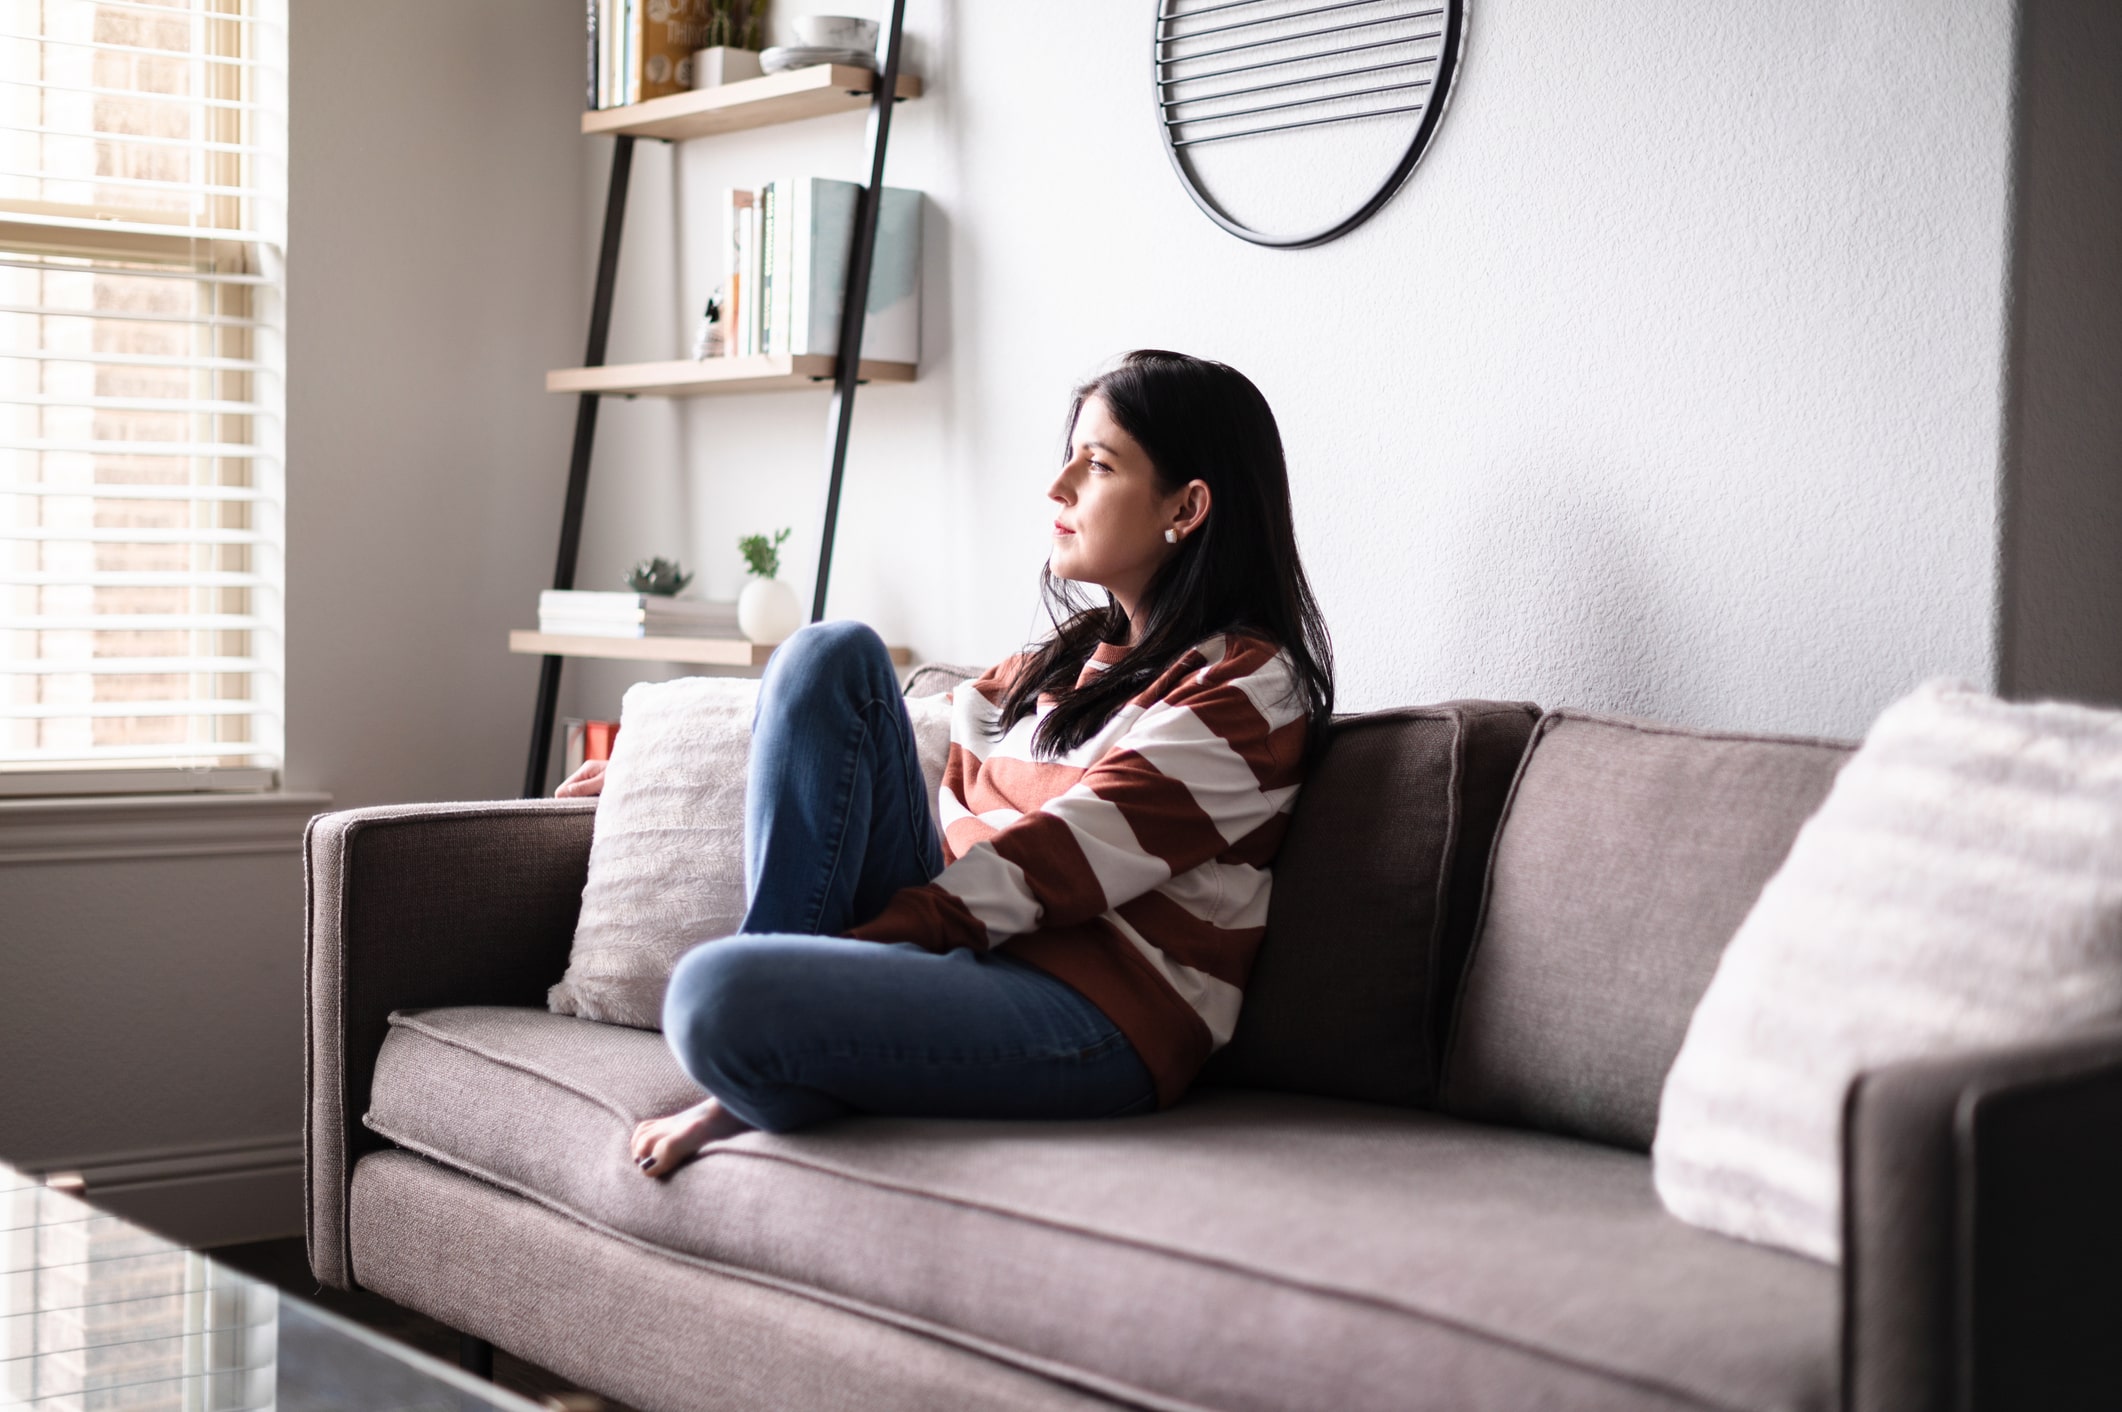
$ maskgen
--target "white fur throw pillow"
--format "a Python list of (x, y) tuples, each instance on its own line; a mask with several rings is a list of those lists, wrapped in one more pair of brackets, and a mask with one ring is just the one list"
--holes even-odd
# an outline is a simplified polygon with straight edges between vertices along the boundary
[[(743, 852), (744, 816), (751, 727), (759, 685), (757, 679), (693, 678), (634, 685), (622, 700), (621, 725), (598, 804), (583, 902), (566, 973), (547, 995), (551, 1011), (609, 1023), (656, 1030), (669, 977), (678, 959), (698, 943), (735, 933), (746, 910)], [(932, 820), (948, 747), (949, 711), (942, 695), (906, 699), (927, 781)]]
[(1686, 1222), (1833, 1262), (1841, 1257), (1841, 1121), (1848, 1085), (1862, 1072), (1901, 1060), (2050, 1036), (2074, 1026), (2122, 1017), (2122, 714), (2062, 703), (2007, 704), (1957, 682), (1933, 681), (1886, 709), (1845, 767), (1725, 950), (1663, 1089), (1653, 1154), (1656, 1187), (1667, 1208)]

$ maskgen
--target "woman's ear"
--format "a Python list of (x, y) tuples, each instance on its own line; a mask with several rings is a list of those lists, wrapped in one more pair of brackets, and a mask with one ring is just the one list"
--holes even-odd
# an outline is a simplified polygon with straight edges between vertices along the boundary
[(1213, 497), (1206, 481), (1197, 478), (1189, 482), (1182, 490), (1181, 510), (1183, 517), (1177, 525), (1177, 531), (1182, 538), (1190, 536), (1198, 530), (1209, 514)]

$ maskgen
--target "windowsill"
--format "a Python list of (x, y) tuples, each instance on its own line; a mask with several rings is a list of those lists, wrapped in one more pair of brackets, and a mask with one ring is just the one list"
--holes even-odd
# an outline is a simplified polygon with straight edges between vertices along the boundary
[(313, 792), (272, 792), (0, 798), (0, 865), (91, 861), (132, 858), (216, 856), (297, 852), (309, 818), (332, 807), (330, 795)]
[(278, 769), (267, 766), (215, 766), (203, 770), (141, 763), (94, 766), (66, 769), (0, 768), (0, 799), (71, 798), (90, 796), (138, 796), (170, 794), (235, 793), (258, 794), (275, 791), (281, 778)]

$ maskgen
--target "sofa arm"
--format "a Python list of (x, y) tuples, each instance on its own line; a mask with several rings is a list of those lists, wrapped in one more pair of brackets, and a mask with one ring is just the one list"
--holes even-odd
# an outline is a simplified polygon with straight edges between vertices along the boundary
[(1893, 1065), (1863, 1076), (1851, 1088), (1845, 1116), (1843, 1380), (1846, 1406), (1857, 1412), (1911, 1409), (2122, 1407), (2122, 1348), (2113, 1335), (2122, 1315), (2122, 1026), (2107, 1026), (2020, 1047)]
[(384, 1144), (360, 1124), (389, 1013), (397, 1008), (470, 1004), (543, 1005), (547, 988), (564, 974), (587, 871), (595, 800), (418, 805), (374, 808), (319, 815), (309, 823), (304, 845), (307, 904), (305, 983), (305, 1218), (310, 1264), (317, 1277), (340, 1288), (353, 1287), (347, 1240), (347, 1194), (353, 1164), (365, 1151)]

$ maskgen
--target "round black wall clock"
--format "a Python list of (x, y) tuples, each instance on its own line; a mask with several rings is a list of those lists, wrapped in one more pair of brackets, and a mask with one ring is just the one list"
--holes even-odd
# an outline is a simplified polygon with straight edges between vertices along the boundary
[(1465, 34), (1465, 0), (1158, 0), (1153, 41), (1154, 92), (1161, 138), (1180, 180), (1197, 205), (1222, 228), (1248, 241), (1280, 249), (1321, 245), (1353, 230), (1383, 207), (1411, 174), (1431, 142), (1447, 106)]

